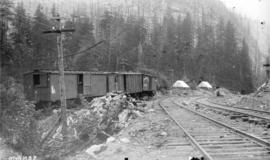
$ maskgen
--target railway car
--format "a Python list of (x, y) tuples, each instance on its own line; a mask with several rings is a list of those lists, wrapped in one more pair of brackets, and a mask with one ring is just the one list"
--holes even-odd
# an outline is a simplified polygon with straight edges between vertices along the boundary
[(155, 93), (157, 89), (157, 78), (153, 76), (152, 75), (133, 72), (120, 72), (122, 73), (117, 73), (118, 76), (119, 90), (132, 95), (141, 96), (147, 95), (149, 96), (153, 96)]
[[(107, 93), (108, 91), (106, 83), (107, 83), (107, 77), (108, 73), (104, 72), (95, 72), (73, 71), (65, 71), (65, 77), (66, 99), (72, 99), (76, 98), (81, 94), (91, 97), (101, 96)], [(24, 74), (24, 91), (27, 99), (34, 101), (49, 101), (53, 102), (60, 99), (59, 75), (59, 71), (47, 70), (35, 70), (35, 71)]]
[[(118, 91), (134, 95), (148, 94), (151, 95), (156, 91), (156, 81), (154, 76), (148, 75), (140, 73), (128, 72), (97, 72), (75, 71), (65, 71), (65, 77), (66, 99), (75, 99), (79, 97), (79, 95), (83, 95), (86, 97), (96, 97), (105, 95), (108, 92), (113, 92)], [(59, 101), (60, 97), (59, 76), (59, 72), (52, 70), (46, 70), (35, 70), (31, 72), (24, 74), (24, 91), (27, 99), (38, 102), (43, 101), (52, 102)]]

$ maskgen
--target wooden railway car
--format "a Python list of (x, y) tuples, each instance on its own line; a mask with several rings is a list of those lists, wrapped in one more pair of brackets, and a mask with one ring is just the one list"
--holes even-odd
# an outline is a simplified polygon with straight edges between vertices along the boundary
[[(124, 90), (123, 91), (129, 94), (135, 94), (139, 96), (142, 95), (154, 95), (155, 91), (156, 91), (157, 81), (156, 77), (152, 76), (153, 75), (139, 73), (129, 72), (119, 72), (121, 73), (117, 73), (118, 77), (118, 83), (121, 83), (118, 85), (122, 88), (119, 88), (120, 91)], [(125, 84), (122, 84), (123, 83)]]
[[(60, 99), (59, 75), (59, 71), (45, 70), (34, 70), (36, 71), (24, 74), (24, 91), (27, 99), (35, 101), (49, 101), (53, 102)], [(93, 97), (101, 96), (107, 93), (108, 89), (106, 84), (107, 80), (107, 73), (103, 72), (94, 72), (72, 71), (65, 71), (65, 77), (66, 99), (72, 99), (76, 98), (81, 94), (88, 96)]]
[[(84, 95), (86, 97), (93, 97), (102, 96), (109, 92), (113, 92), (118, 91), (130, 94), (134, 94), (139, 95), (145, 93), (152, 95), (156, 89), (156, 83), (153, 76), (139, 73), (129, 72), (97, 72), (75, 71), (65, 71), (65, 72), (66, 99), (73, 99), (78, 98), (80, 94)], [(29, 72), (24, 75), (24, 91), (27, 99), (38, 102), (39, 101), (43, 101), (52, 102), (59, 101), (60, 97), (59, 86), (59, 72), (51, 70), (34, 70), (33, 72)]]

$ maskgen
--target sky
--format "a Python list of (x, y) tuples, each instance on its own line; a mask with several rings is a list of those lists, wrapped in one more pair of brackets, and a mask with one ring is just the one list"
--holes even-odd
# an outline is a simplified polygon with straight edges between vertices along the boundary
[(242, 14), (255, 20), (265, 21), (270, 23), (270, 0), (220, 0), (222, 1), (226, 4), (228, 8), (232, 9), (234, 11)]

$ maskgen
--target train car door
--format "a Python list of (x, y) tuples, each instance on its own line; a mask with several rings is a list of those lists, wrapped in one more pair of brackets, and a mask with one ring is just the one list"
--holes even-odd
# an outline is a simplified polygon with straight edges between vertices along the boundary
[(78, 88), (77, 86), (78, 92), (77, 90), (78, 94), (83, 94), (83, 74), (78, 74), (77, 79), (77, 84)]
[(123, 74), (124, 88), (124, 92), (127, 92), (127, 79), (126, 74)]
[(110, 87), (109, 84), (110, 86), (109, 79), (109, 75), (107, 75), (106, 78), (106, 92), (108, 93), (110, 91)]
[(107, 83), (106, 81), (107, 85), (107, 92), (112, 92), (116, 91), (116, 81), (117, 83), (116, 79), (116, 75), (114, 74), (108, 74), (107, 77)]

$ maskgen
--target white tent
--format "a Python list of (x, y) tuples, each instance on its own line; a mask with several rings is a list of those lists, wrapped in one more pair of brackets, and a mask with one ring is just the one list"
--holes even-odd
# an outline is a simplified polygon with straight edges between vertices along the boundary
[(185, 82), (181, 80), (177, 80), (173, 85), (173, 88), (190, 88)]
[(203, 81), (196, 87), (201, 88), (213, 89), (212, 88), (212, 86), (208, 83), (210, 82), (204, 81)]

